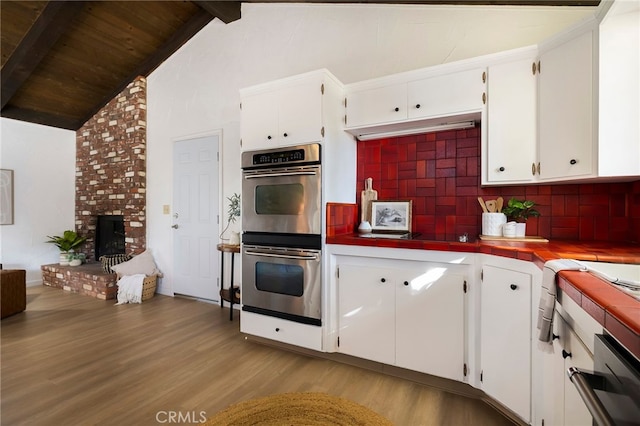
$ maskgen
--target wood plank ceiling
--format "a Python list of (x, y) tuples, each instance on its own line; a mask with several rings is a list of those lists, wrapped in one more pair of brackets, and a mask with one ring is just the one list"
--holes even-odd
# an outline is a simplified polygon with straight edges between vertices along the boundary
[[(213, 19), (217, 18), (226, 23), (240, 19), (241, 1), (26, 1), (0, 0), (1, 62), (1, 116), (76, 131), (137, 76), (146, 76)], [(600, 0), (484, 0), (370, 1), (362, 0), (348, 3), (453, 4), (596, 6)], [(341, 1), (324, 1), (334, 3), (346, 3)]]

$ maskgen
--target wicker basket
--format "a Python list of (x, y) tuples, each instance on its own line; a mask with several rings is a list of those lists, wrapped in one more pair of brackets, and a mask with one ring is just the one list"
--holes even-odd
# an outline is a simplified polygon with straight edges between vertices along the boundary
[(143, 281), (143, 285), (142, 296), (141, 300), (144, 301), (149, 299), (153, 297), (155, 293), (157, 285), (157, 275), (146, 276)]
[[(146, 276), (143, 282), (142, 294), (141, 301), (147, 300), (153, 297), (155, 293), (157, 285), (157, 275), (153, 275), (149, 276)], [(117, 278), (118, 280), (122, 277), (118, 274)]]

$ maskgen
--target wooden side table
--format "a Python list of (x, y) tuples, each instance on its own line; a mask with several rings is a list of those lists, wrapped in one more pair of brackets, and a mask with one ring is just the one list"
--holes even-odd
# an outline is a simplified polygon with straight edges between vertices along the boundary
[[(234, 276), (234, 262), (235, 254), (240, 252), (240, 245), (217, 244), (217, 250), (221, 252), (221, 262), (220, 285), (220, 295), (221, 299), (220, 304), (222, 310), (224, 301), (230, 302), (230, 321), (233, 321), (233, 305), (241, 303), (236, 291), (237, 288), (239, 295), (239, 288), (233, 286)], [(231, 263), (230, 282), (228, 290), (224, 288), (224, 257), (225, 253), (230, 253), (231, 257)]]

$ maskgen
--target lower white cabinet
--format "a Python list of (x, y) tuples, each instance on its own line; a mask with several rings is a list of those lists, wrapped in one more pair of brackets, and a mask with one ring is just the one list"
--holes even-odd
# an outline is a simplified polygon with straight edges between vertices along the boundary
[(594, 365), (593, 356), (570, 326), (556, 311), (554, 315), (552, 352), (544, 355), (544, 367), (543, 388), (544, 396), (542, 421), (545, 426), (562, 425), (570, 426), (577, 425), (592, 425), (592, 417), (566, 372), (571, 366), (591, 371)]
[(322, 351), (322, 327), (294, 322), (279, 318), (241, 311), (240, 322), (240, 331), (249, 334), (269, 339), (318, 351)]
[(525, 421), (530, 422), (531, 412), (531, 298), (532, 275), (518, 271), (486, 265), (482, 268), (480, 320), (481, 324), (480, 347), (481, 371), (481, 386), (486, 393), (513, 411)]
[(411, 262), (416, 264), (408, 268), (389, 268), (344, 264), (338, 264), (338, 350), (343, 353), (366, 359), (460, 381), (464, 380), (465, 344), (465, 276), (448, 270), (447, 265), (425, 262)]

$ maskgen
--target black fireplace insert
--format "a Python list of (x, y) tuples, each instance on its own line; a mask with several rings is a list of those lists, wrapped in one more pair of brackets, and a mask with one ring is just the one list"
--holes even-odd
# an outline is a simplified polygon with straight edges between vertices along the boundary
[(100, 256), (104, 255), (121, 254), (125, 254), (125, 238), (124, 217), (121, 215), (99, 215), (97, 217), (95, 247), (95, 259), (99, 260)]

